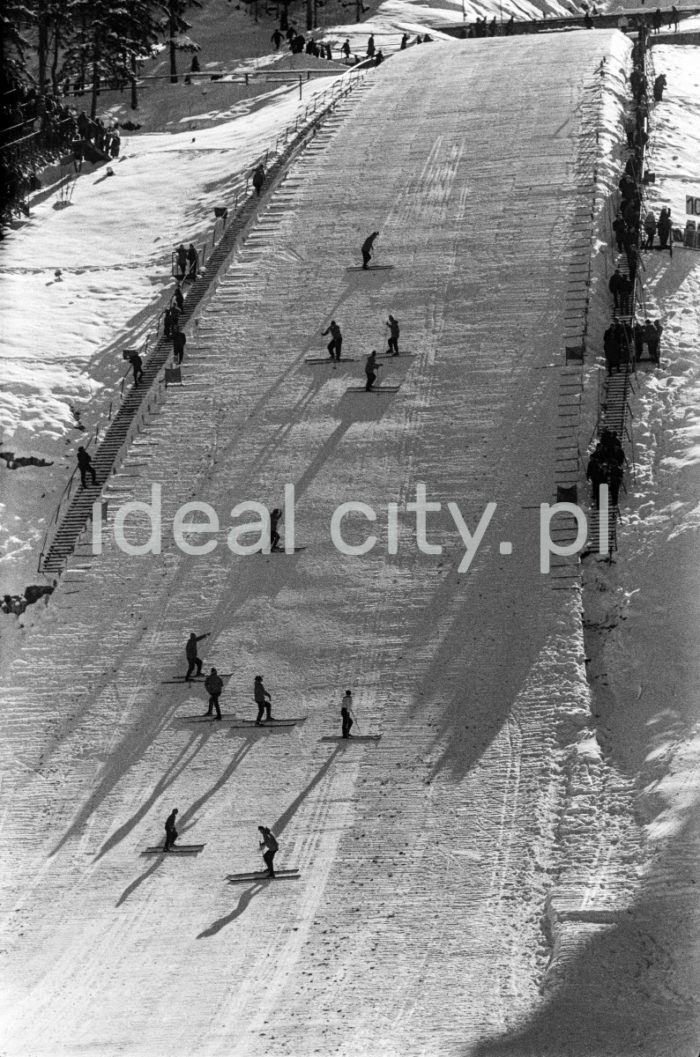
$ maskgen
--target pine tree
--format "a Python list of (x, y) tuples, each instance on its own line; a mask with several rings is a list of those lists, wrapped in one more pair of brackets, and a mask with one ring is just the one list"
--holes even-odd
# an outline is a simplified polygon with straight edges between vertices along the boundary
[(167, 16), (164, 28), (167, 28), (170, 60), (170, 83), (178, 83), (176, 59), (176, 50), (184, 50), (183, 44), (178, 41), (178, 37), (189, 29), (191, 24), (187, 22), (184, 16), (185, 11), (191, 6), (201, 8), (202, 4), (197, 0), (165, 0), (165, 8)]

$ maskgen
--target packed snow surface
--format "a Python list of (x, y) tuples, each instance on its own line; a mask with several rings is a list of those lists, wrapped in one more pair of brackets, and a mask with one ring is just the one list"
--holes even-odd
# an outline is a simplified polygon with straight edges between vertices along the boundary
[[(575, 559), (540, 573), (538, 503), (553, 502), (562, 422), (578, 406), (580, 437), (592, 432), (598, 367), (562, 367), (569, 268), (599, 162), (598, 205), (612, 179), (629, 44), (616, 32), (464, 42), (406, 51), (368, 76), (262, 207), (258, 223), (206, 303), (189, 338), (183, 389), (173, 389), (105, 490), (110, 509), (98, 556), (85, 539), (47, 608), (35, 608), (3, 659), (5, 807), (4, 820), (3, 1052), (14, 1057), (92, 1054), (101, 1057), (439, 1055), (483, 1057), (692, 1057), (697, 1049), (697, 744), (697, 563), (692, 560), (697, 516), (687, 494), (696, 485), (698, 256), (649, 259), (647, 282), (667, 323), (663, 369), (638, 378), (637, 463), (617, 565), (586, 560), (583, 597)], [(223, 714), (253, 718), (252, 676), (263, 674), (277, 717), (305, 717), (296, 727), (261, 732), (187, 719), (207, 710), (203, 687), (167, 682), (184, 671), (184, 643), (190, 631), (210, 634), (199, 646), (205, 665), (226, 673)], [(290, 483), (295, 491), (295, 554), (236, 556), (226, 542), (238, 502), (279, 505)], [(115, 512), (129, 499), (152, 503), (162, 488), (163, 539), (157, 553), (128, 557), (114, 543)], [(188, 166), (225, 182), (216, 153), (226, 151), (226, 128), (173, 152), (154, 140), (179, 196)], [(233, 885), (228, 875), (260, 866), (257, 825), (270, 825), (280, 840), (279, 867), (299, 866), (299, 880)], [(207, 556), (183, 553), (170, 529), (180, 506), (205, 501), (220, 520), (217, 532), (186, 536), (190, 544), (217, 543)], [(400, 387), (393, 395), (346, 392), (363, 383), (363, 356), (384, 346), (389, 311), (401, 322), (401, 357), (382, 361), (379, 382)], [(183, 842), (206, 844), (196, 858), (140, 858), (176, 805)], [(336, 742), (341, 695), (353, 689), (360, 735), (381, 734), (379, 742)], [(185, 193), (164, 245), (196, 232), (206, 200)], [(377, 542), (365, 553), (343, 554), (331, 536), (334, 513), (346, 501), (367, 504), (344, 518), (344, 540), (360, 549), (372, 532)], [(489, 502), (497, 505), (468, 571), (456, 509), (474, 534)], [(303, 363), (324, 353), (330, 319), (341, 323), (347, 365)], [(613, 260), (600, 219), (592, 303), (605, 305), (604, 275)], [(84, 186), (86, 224), (105, 189), (138, 163), (138, 151), (104, 183)], [(687, 106), (661, 113), (654, 148), (665, 159), (663, 120), (688, 132)], [(362, 239), (377, 229), (375, 272), (356, 271)], [(427, 554), (414, 503), (422, 485), (440, 510), (427, 513)], [(693, 61), (671, 49), (668, 68), (687, 85)], [(145, 236), (138, 253), (145, 266), (164, 252)], [(126, 530), (132, 544), (149, 536), (143, 513)], [(40, 243), (55, 213), (16, 242)]]

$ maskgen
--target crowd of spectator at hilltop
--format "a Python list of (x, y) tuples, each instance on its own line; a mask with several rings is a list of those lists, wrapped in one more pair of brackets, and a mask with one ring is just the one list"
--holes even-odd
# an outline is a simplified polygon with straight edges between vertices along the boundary
[(42, 102), (36, 88), (16, 83), (4, 94), (1, 107), (2, 127), (0, 134), (0, 183), (2, 187), (2, 210), (0, 225), (5, 225), (17, 214), (29, 215), (28, 197), (41, 188), (41, 182), (37, 173), (70, 151), (72, 155), (76, 170), (80, 170), (84, 159), (92, 150), (93, 158), (117, 157), (120, 149), (120, 138), (116, 126), (107, 128), (102, 120), (89, 118), (84, 111), (78, 112), (51, 95), (46, 95)]

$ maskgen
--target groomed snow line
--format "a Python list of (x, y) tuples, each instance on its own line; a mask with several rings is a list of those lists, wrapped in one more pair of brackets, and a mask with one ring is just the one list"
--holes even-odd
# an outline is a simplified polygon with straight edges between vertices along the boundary
[[(2, 1057), (327, 1057), (697, 1057), (697, 753), (688, 731), (697, 720), (694, 604), (693, 505), (677, 494), (694, 469), (691, 418), (672, 418), (681, 380), (696, 393), (698, 356), (683, 309), (700, 284), (692, 257), (675, 288), (665, 262), (647, 261), (649, 292), (667, 285), (669, 345), (663, 370), (637, 380), (639, 478), (630, 481), (627, 529), (616, 559), (554, 555), (545, 574), (540, 504), (555, 503), (558, 487), (578, 486), (584, 510), (583, 466), (601, 408), (599, 336), (608, 321), (609, 211), (623, 158), (621, 126), (630, 44), (618, 31), (463, 41), (406, 50), (373, 72), (348, 107), (290, 168), (196, 315), (179, 387), (171, 387), (104, 490), (108, 517), (79, 545), (47, 607), (34, 607), (2, 668), (4, 737)], [(282, 552), (242, 554), (234, 526), (257, 517), (240, 503), (284, 506)], [(221, 723), (203, 720), (208, 698), (200, 682), (184, 684), (186, 638), (194, 630), (205, 667), (225, 673)], [(279, 840), (278, 869), (298, 867), (299, 878), (237, 883), (235, 875), (261, 867), (258, 825), (270, 826)], [(379, 393), (362, 393), (364, 356), (385, 349), (389, 312), (401, 322), (400, 357), (380, 360)], [(175, 806), (182, 843), (204, 845), (194, 856), (145, 856)], [(263, 675), (275, 717), (297, 725), (250, 729), (256, 674)], [(353, 692), (357, 740), (339, 740), (341, 697)], [(343, 329), (343, 363), (322, 363), (331, 319)], [(375, 230), (375, 270), (359, 270), (361, 242)], [(201, 530), (172, 534), (185, 503)], [(132, 552), (114, 539), (127, 502), (134, 504), (124, 531)], [(569, 539), (570, 527), (552, 522), (551, 538)]]

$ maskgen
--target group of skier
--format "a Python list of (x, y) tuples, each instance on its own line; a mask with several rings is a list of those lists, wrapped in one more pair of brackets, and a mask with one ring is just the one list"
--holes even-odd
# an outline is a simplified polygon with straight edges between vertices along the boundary
[[(258, 829), (261, 835), (259, 846), (262, 852), (262, 857), (266, 867), (267, 875), (270, 879), (275, 879), (274, 858), (280, 847), (277, 839), (270, 828), (259, 824)], [(174, 808), (166, 819), (164, 826), (165, 832), (165, 841), (163, 847), (163, 852), (170, 853), (173, 849), (177, 849), (177, 843), (179, 836), (177, 825), (178, 808)]]
[[(262, 675), (256, 675), (254, 679), (253, 696), (258, 710), (255, 725), (262, 726), (264, 722), (275, 722), (271, 710), (271, 695), (264, 687)], [(208, 711), (204, 714), (218, 720), (222, 718), (219, 702), (219, 698), (223, 690), (223, 681), (214, 666), (204, 681), (205, 689), (209, 695)], [(272, 879), (276, 876), (274, 868), (274, 858), (279, 848), (278, 840), (270, 828), (260, 825), (258, 829), (261, 835), (259, 846), (262, 851), (268, 877)], [(198, 636), (195, 632), (191, 632), (185, 647), (186, 658), (188, 663), (187, 672), (184, 678), (186, 682), (191, 680), (193, 673), (201, 678), (203, 662), (198, 653), (198, 643), (209, 636), (208, 632)], [(341, 737), (346, 740), (352, 737), (351, 729), (355, 723), (352, 692), (348, 689), (342, 699), (340, 711), (341, 723)], [(178, 809), (174, 808), (165, 821), (165, 839), (163, 851), (169, 853), (176, 847), (179, 834), (177, 824)]]

